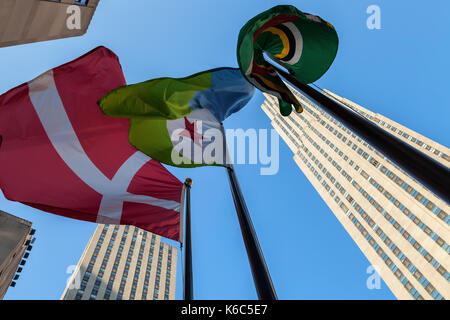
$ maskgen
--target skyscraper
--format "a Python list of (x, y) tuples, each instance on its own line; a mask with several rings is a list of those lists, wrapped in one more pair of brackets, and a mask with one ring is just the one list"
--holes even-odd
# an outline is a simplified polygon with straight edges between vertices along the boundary
[(176, 278), (176, 265), (177, 249), (160, 241), (161, 237), (133, 226), (117, 225), (98, 225), (85, 250), (75, 270), (62, 295), (61, 299), (66, 300), (171, 300), (175, 299)]
[[(98, 4), (100, 0), (2, 0), (0, 3), (0, 47), (4, 47), (42, 41), (78, 36), (85, 34)], [(76, 5), (77, 11), (72, 10), (74, 5)]]
[[(277, 101), (272, 96), (266, 95), (262, 108), (271, 120), (273, 126), (294, 153), (294, 160), (343, 226), (398, 299), (450, 299), (450, 246), (450, 227), (449, 206), (341, 123), (323, 111), (306, 97), (291, 88), (304, 107), (304, 112), (300, 114), (293, 112), (288, 118), (279, 115)], [(450, 164), (450, 150), (439, 144), (381, 115), (370, 111), (350, 101), (328, 91), (323, 92), (329, 96), (355, 112), (446, 166)]]
[(32, 223), (28, 221), (9, 214), (0, 210), (0, 300), (3, 298), (7, 291), (9, 286), (15, 286), (17, 280), (20, 276), (23, 266), (26, 262), (26, 258), (29, 256), (29, 252), (24, 252), (31, 250), (31, 241), (35, 232), (35, 230), (31, 228)]

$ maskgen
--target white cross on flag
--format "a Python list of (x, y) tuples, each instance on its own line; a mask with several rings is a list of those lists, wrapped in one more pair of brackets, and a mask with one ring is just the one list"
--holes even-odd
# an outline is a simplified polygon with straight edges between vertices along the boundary
[(133, 225), (174, 240), (179, 241), (180, 217), (180, 203), (183, 184), (159, 163), (133, 148), (128, 141), (129, 119), (115, 118), (103, 115), (96, 102), (108, 92), (126, 84), (117, 56), (105, 47), (99, 47), (79, 58), (47, 72), (29, 82), (21, 85), (0, 96), (0, 133), (2, 143), (0, 147), (0, 187), (7, 199), (20, 202), (44, 211), (76, 219), (100, 223)]

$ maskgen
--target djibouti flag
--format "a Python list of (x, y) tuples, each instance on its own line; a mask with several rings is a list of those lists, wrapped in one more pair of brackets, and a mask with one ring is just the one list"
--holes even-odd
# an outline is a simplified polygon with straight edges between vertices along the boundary
[(194, 167), (208, 165), (225, 165), (227, 158), (222, 126), (208, 109), (198, 109), (185, 117), (173, 120), (156, 119), (137, 117), (130, 120), (129, 142), (135, 147), (160, 162), (170, 165), (180, 167)]
[(243, 108), (253, 96), (254, 88), (243, 76), (238, 68), (220, 68), (202, 72), (185, 78), (161, 78), (119, 88), (106, 94), (98, 103), (104, 114), (111, 116), (130, 118), (129, 141), (134, 147), (158, 161), (170, 165), (180, 167), (194, 167), (208, 165), (226, 165), (226, 154), (222, 127), (221, 122), (227, 117)]

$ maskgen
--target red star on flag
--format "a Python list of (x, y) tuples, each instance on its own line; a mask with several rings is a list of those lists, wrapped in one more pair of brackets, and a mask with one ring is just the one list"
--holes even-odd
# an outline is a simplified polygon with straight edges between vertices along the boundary
[(201, 146), (201, 145), (200, 141), (204, 139), (203, 135), (201, 133), (197, 132), (197, 120), (194, 120), (192, 123), (188, 121), (187, 117), (184, 117), (185, 124), (185, 128), (180, 134), (180, 136), (184, 136), (189, 138), (194, 141), (193, 142), (199, 146)]

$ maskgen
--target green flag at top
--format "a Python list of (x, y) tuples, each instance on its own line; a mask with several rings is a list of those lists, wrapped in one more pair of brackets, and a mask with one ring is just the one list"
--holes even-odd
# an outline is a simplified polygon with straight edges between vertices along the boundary
[(160, 78), (118, 88), (109, 92), (98, 103), (104, 114), (116, 117), (130, 118), (129, 142), (139, 150), (158, 161), (170, 165), (180, 167), (194, 167), (208, 165), (225, 165), (227, 158), (224, 146), (222, 124), (227, 117), (243, 108), (253, 96), (254, 88), (242, 75), (238, 68), (219, 68), (198, 73), (185, 78)]
[(288, 69), (291, 74), (300, 81), (306, 84), (316, 81), (327, 71), (336, 57), (338, 46), (338, 36), (333, 26), (328, 22), (317, 16), (302, 12), (293, 6), (287, 5), (281, 5), (272, 8), (258, 15), (246, 23), (239, 33), (237, 55), (240, 68), (247, 80), (260, 90), (276, 96), (279, 100), (281, 115), (290, 115), (293, 104), (297, 112), (302, 112), (301, 105), (279, 76), (275, 70), (264, 58), (264, 53), (279, 64)]

